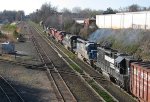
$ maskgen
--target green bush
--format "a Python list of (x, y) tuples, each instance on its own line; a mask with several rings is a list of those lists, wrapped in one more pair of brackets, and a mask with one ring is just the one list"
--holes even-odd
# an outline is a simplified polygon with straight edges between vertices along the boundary
[(16, 30), (13, 32), (13, 36), (16, 38), (20, 37), (19, 36), (19, 34)]
[(3, 26), (2, 29), (4, 30), (13, 31), (17, 28), (16, 25), (13, 25), (7, 24)]

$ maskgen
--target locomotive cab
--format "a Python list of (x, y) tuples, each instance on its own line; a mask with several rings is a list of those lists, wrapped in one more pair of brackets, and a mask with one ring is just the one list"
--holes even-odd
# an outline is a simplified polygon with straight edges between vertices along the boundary
[(79, 36), (73, 35), (75, 36), (71, 36), (70, 40), (70, 44), (73, 51), (74, 48), (75, 50), (77, 46), (77, 38), (79, 38)]
[(78, 55), (78, 57), (89, 63), (93, 66), (94, 62), (96, 61), (97, 55), (97, 44), (96, 43), (87, 41), (80, 38), (78, 38), (77, 41), (77, 51), (76, 51)]
[(116, 71), (120, 74), (126, 74), (126, 67), (125, 58), (121, 56), (119, 56), (115, 59), (115, 63)]
[(67, 49), (73, 51), (71, 52), (75, 52), (75, 51), (77, 47), (77, 38), (79, 38), (79, 36), (70, 34), (71, 33), (67, 33), (64, 38), (63, 40), (63, 44)]
[(119, 82), (120, 84), (121, 82), (121, 86), (127, 91), (129, 91), (129, 79), (130, 67), (130, 63), (136, 61), (136, 60), (132, 58), (134, 57), (127, 55), (119, 55), (115, 60), (116, 75), (116, 77)]
[(90, 60), (94, 60), (95, 61), (97, 57), (97, 45), (94, 43), (87, 43), (86, 45), (86, 49), (88, 56)]

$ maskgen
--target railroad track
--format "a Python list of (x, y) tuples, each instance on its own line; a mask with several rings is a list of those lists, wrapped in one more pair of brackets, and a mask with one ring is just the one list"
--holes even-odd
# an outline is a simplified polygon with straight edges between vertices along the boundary
[(3, 59), (0, 59), (0, 62), (12, 64), (17, 65), (24, 66), (25, 68), (32, 69), (39, 70), (43, 71), (47, 69), (43, 68), (44, 65), (42, 64), (37, 64), (39, 65), (34, 64), (30, 64), (19, 61), (15, 61)]
[[(95, 83), (97, 83), (105, 89), (106, 89), (107, 93), (108, 92), (116, 99), (120, 102), (136, 102), (136, 100), (131, 96), (127, 94), (129, 93), (127, 93), (122, 89), (115, 85), (110, 81), (107, 79), (100, 73), (92, 67), (86, 63), (77, 58), (73, 59), (70, 60), (69, 56), (67, 55), (68, 57), (64, 57), (67, 56), (63, 54), (64, 53), (60, 51), (61, 54), (65, 56), (62, 57), (67, 58), (65, 59), (69, 62), (73, 62), (72, 61), (83, 70), (92, 78), (97, 82)], [(56, 45), (56, 47), (57, 45), (60, 49), (62, 45), (61, 45), (52, 39), (50, 40), (53, 41)], [(65, 50), (69, 52), (71, 51)]]
[[(63, 59), (62, 61), (61, 55), (60, 55), (52, 48), (51, 47), (39, 34), (39, 32), (34, 29), (36, 28), (32, 28), (33, 32), (31, 33), (36, 33), (35, 36), (37, 40), (44, 49), (47, 54), (48, 57), (49, 55), (49, 59), (51, 59), (53, 63), (56, 68), (56, 69), (60, 74), (75, 97), (76, 97), (77, 101), (81, 102), (85, 101), (94, 102), (100, 102), (104, 101), (101, 97), (94, 92), (88, 84), (87, 86), (87, 83), (79, 76), (78, 75), (78, 74), (69, 67)], [(68, 72), (72, 74), (67, 74), (65, 72)], [(62, 72), (63, 69), (64, 72)]]
[[(61, 76), (58, 72), (55, 66), (45, 51), (45, 49), (43, 49), (43, 48), (38, 42), (36, 38), (38, 37), (34, 35), (33, 34), (32, 38), (31, 38), (38, 53), (39, 54), (42, 61), (45, 65), (44, 67), (47, 69), (47, 73), (49, 80), (53, 82), (53, 86), (55, 86), (55, 91), (58, 101), (65, 102), (77, 102), (75, 98), (64, 81)], [(54, 71), (58, 73), (54, 73), (51, 71)]]
[[(120, 88), (112, 83), (113, 82), (108, 81), (103, 75), (90, 66), (79, 59), (77, 58), (72, 59), (68, 57), (70, 56), (67, 55), (63, 53), (65, 52), (62, 52), (61, 47), (62, 49), (62, 45), (61, 45), (52, 39), (51, 40), (47, 41), (52, 43), (53, 47), (54, 45), (56, 49), (57, 48), (62, 55), (62, 57), (64, 57), (68, 62), (72, 62), (72, 61), (78, 66), (81, 68), (92, 78), (100, 85), (110, 93), (120, 102), (136, 102), (136, 101), (133, 97), (129, 95)], [(71, 52), (65, 49), (68, 53), (72, 53)]]
[(22, 98), (18, 92), (10, 85), (12, 84), (9, 84), (0, 74), (0, 102), (24, 102), (23, 98)]

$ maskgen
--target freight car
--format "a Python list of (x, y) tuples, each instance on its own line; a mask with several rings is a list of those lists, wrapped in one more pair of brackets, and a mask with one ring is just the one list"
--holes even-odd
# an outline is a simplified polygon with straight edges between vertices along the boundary
[(130, 90), (133, 95), (137, 97), (138, 97), (139, 101), (142, 102), (150, 102), (150, 62), (133, 62), (135, 63), (131, 63), (130, 79)]
[(127, 91), (129, 91), (129, 77), (130, 63), (136, 61), (133, 57), (126, 54), (121, 54), (119, 53), (115, 50), (107, 48), (98, 47), (97, 54), (97, 60), (96, 65), (98, 69), (99, 69), (106, 75), (114, 82)]
[(91, 64), (93, 66), (96, 61), (97, 55), (97, 44), (96, 43), (87, 41), (80, 38), (77, 38), (77, 48), (76, 52), (78, 56), (78, 58), (82, 59), (87, 62)]
[(79, 36), (70, 34), (66, 34), (66, 36), (64, 36), (64, 38), (62, 42), (66, 49), (67, 49), (73, 52), (76, 52), (77, 44), (77, 38), (79, 38)]

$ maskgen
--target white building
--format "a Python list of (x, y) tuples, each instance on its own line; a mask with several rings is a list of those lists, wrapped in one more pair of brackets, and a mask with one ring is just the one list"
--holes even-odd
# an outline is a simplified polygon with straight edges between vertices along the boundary
[(76, 23), (80, 24), (84, 24), (84, 22), (85, 18), (72, 18), (74, 19)]
[(107, 28), (118, 29), (127, 28), (142, 29), (150, 29), (150, 11), (145, 11), (141, 12), (134, 12), (118, 13), (114, 14), (100, 15), (96, 15), (96, 23), (99, 28)]

